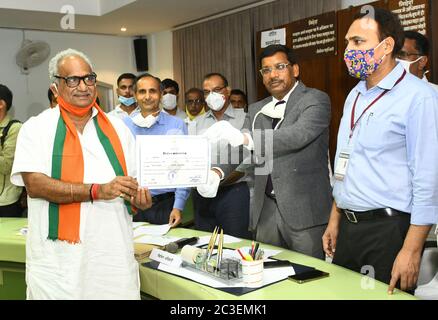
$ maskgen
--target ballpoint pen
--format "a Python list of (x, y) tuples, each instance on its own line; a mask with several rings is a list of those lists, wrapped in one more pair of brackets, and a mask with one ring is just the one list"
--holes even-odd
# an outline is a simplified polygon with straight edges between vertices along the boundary
[(207, 249), (208, 253), (211, 249), (212, 245), (214, 246), (214, 244), (212, 243), (216, 233), (218, 231), (218, 227), (215, 227), (215, 228), (209, 241)]
[(243, 255), (240, 249), (237, 249), (237, 251), (244, 261), (245, 260), (246, 260), (245, 256)]
[(223, 229), (221, 229), (221, 233), (219, 239), (218, 245), (217, 260), (217, 269), (220, 270), (220, 264), (222, 259), (223, 245)]
[(210, 253), (209, 251), (207, 261), (210, 260), (211, 256), (213, 253), (216, 242), (217, 237), (219, 232), (219, 228), (218, 227), (216, 233), (213, 234), (212, 237), (213, 238), (212, 245), (210, 249)]
[(257, 260), (256, 257), (257, 252), (259, 247), (259, 243), (257, 242), (253, 251), (253, 259), (256, 260)]

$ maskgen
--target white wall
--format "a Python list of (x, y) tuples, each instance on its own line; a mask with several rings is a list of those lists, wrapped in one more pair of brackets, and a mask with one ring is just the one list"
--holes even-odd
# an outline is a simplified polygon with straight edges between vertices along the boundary
[(148, 72), (162, 79), (169, 78), (173, 79), (173, 40), (171, 31), (166, 31), (147, 35), (148, 45), (148, 56), (149, 68)]
[(15, 118), (25, 121), (30, 117), (39, 113), (48, 106), (47, 92), (49, 84), (48, 73), (48, 61), (58, 52), (68, 48), (72, 48), (82, 51), (88, 55), (93, 63), (95, 71), (98, 75), (98, 80), (111, 84), (116, 88), (116, 79), (123, 72), (136, 72), (132, 38), (128, 37), (122, 37), (53, 32), (29, 31), (24, 32), (27, 40), (43, 40), (49, 43), (51, 50), (50, 56), (43, 64), (31, 69), (28, 76), (21, 74), (20, 69), (15, 63), (15, 55), (21, 46), (22, 40), (22, 30), (0, 29), (0, 40), (2, 44), (0, 52), (0, 83), (7, 85), (14, 94), (13, 108), (11, 110)]
[[(116, 86), (116, 79), (121, 73), (130, 72), (137, 74), (135, 63), (135, 58), (133, 46), (133, 38), (127, 37), (79, 34), (64, 32), (25, 31), (25, 38), (31, 40), (43, 40), (50, 44), (51, 50), (50, 56), (43, 64), (31, 69), (29, 75), (22, 75), (20, 69), (15, 63), (15, 55), (21, 46), (23, 36), (21, 30), (9, 29), (0, 29), (0, 42), (2, 46), (0, 53), (0, 83), (7, 85), (14, 94), (14, 100), (11, 112), (14, 117), (22, 121), (43, 111), (48, 106), (47, 91), (49, 85), (48, 72), (48, 61), (58, 52), (68, 48), (72, 48), (82, 51), (88, 55), (92, 61), (99, 80)], [(173, 78), (173, 55), (172, 34), (171, 30), (147, 35), (148, 44), (149, 72), (161, 78)]]
[(350, 6), (358, 6), (366, 4), (367, 4), (375, 1), (372, 0), (342, 0), (341, 3), (342, 10), (343, 9), (348, 8)]

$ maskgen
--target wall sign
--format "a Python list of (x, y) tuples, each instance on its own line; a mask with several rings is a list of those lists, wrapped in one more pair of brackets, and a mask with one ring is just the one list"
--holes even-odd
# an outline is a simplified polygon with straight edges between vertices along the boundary
[(300, 59), (313, 58), (316, 56), (335, 55), (337, 51), (337, 39), (336, 16), (336, 12), (329, 12), (331, 13), (324, 14), (301, 20), (292, 23), (292, 48)]

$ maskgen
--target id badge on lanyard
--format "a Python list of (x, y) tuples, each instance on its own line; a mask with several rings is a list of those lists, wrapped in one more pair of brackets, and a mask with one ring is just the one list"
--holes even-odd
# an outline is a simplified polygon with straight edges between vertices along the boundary
[(348, 146), (344, 147), (341, 151), (337, 160), (337, 164), (335, 170), (334, 176), (336, 180), (341, 181), (343, 181), (345, 177), (347, 172), (350, 159), (353, 150), (353, 146), (349, 145), (351, 144), (349, 142)]
[[(367, 106), (356, 121), (354, 120), (355, 114), (356, 106), (360, 96), (359, 92), (357, 96), (352, 108), (351, 117), (350, 132), (349, 139), (347, 147), (344, 147), (340, 152), (334, 174), (336, 180), (340, 181), (344, 180), (347, 172), (349, 163), (353, 149), (352, 140), (354, 132), (358, 124), (368, 110), (390, 91), (390, 89), (385, 89), (372, 103)], [(403, 80), (407, 73), (405, 69), (402, 76), (398, 79), (394, 85), (394, 87), (400, 83)]]

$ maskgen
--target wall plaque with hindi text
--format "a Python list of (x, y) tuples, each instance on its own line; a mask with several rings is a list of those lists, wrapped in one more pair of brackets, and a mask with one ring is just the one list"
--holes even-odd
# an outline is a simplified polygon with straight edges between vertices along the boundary
[(429, 0), (390, 0), (388, 6), (389, 10), (397, 14), (405, 31), (416, 31), (426, 36), (429, 29)]
[(273, 30), (265, 31), (261, 33), (261, 48), (265, 48), (269, 46), (270, 45), (286, 45), (286, 28), (280, 28), (282, 29), (277, 29)]
[(300, 59), (311, 59), (320, 56), (335, 55), (337, 52), (337, 39), (336, 16), (335, 12), (328, 13), (316, 16), (293, 22), (292, 23), (292, 48)]

